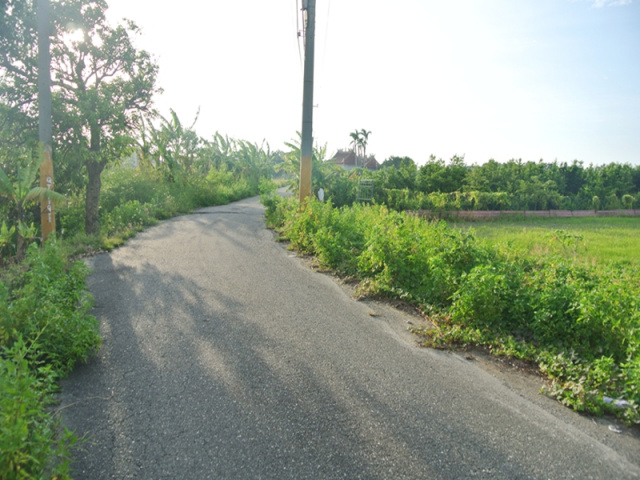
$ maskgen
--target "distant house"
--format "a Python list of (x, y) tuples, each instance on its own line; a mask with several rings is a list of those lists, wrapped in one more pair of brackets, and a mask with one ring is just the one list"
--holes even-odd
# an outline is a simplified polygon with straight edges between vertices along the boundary
[[(371, 170), (377, 170), (380, 166), (374, 156), (369, 156), (365, 158), (360, 157), (356, 157), (354, 150), (338, 150), (336, 154), (329, 160), (327, 162), (339, 165), (346, 170), (351, 170), (357, 167), (364, 168)], [(356, 163), (356, 158), (357, 160), (357, 166)]]

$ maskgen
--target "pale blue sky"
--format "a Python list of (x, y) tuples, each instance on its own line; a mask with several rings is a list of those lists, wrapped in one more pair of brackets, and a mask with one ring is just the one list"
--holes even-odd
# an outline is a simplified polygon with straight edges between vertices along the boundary
[[(381, 161), (392, 155), (409, 156), (422, 165), (431, 154), (447, 160), (455, 154), (464, 155), (467, 163), (483, 163), (492, 158), (502, 162), (511, 159), (561, 161), (582, 160), (586, 165), (612, 162), (640, 164), (640, 0), (317, 0), (314, 138), (332, 152), (349, 145), (349, 133), (357, 128), (371, 130), (368, 150)], [(174, 107), (185, 124), (191, 122), (199, 105), (202, 113), (195, 129), (206, 138), (216, 132), (255, 142), (268, 141), (273, 149), (279, 149), (301, 129), (302, 67), (296, 34), (296, 0), (182, 1), (178, 3), (161, 0), (108, 0), (112, 18), (127, 16), (144, 29), (138, 44), (156, 56), (160, 66), (159, 84), (166, 91), (156, 102), (163, 115)]]

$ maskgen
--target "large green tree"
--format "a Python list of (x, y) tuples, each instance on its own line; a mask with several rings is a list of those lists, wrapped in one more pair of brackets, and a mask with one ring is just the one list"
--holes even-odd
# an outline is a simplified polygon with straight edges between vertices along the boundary
[[(99, 231), (99, 204), (101, 185), (101, 174), (108, 162), (118, 160), (131, 148), (133, 119), (136, 114), (150, 112), (152, 97), (156, 90), (157, 65), (146, 51), (136, 49), (132, 37), (140, 32), (136, 25), (129, 21), (113, 26), (106, 19), (107, 2), (103, 0), (52, 0), (51, 59), (55, 145), (64, 153), (62, 160), (79, 160), (86, 173), (85, 231), (91, 234)], [(35, 115), (37, 77), (34, 73), (37, 63), (37, 40), (33, 2), (26, 0), (0, 0), (7, 26), (12, 32), (2, 34), (0, 40), (0, 100), (14, 109)]]

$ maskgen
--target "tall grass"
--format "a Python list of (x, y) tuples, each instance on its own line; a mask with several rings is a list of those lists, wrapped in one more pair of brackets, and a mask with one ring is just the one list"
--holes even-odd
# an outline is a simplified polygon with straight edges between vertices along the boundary
[(0, 413), (0, 477), (4, 479), (41, 478), (68, 478), (68, 448), (76, 439), (68, 432), (61, 433), (60, 420), (49, 411), (56, 380), (67, 373), (77, 361), (86, 359), (100, 344), (97, 321), (89, 313), (93, 301), (86, 290), (85, 278), (88, 273), (85, 264), (69, 262), (59, 243), (52, 237), (42, 249), (31, 243), (24, 262), (1, 272), (0, 281)]
[[(405, 299), (429, 314), (436, 328), (422, 332), (431, 346), (481, 345), (500, 355), (508, 355), (535, 362), (550, 380), (550, 393), (573, 409), (598, 413), (610, 410), (632, 424), (640, 422), (640, 279), (631, 269), (577, 262), (562, 252), (576, 240), (570, 233), (556, 231), (562, 247), (544, 256), (534, 255), (511, 248), (504, 248), (478, 240), (473, 232), (450, 228), (443, 222), (430, 222), (380, 206), (357, 206), (337, 209), (313, 200), (300, 210), (296, 201), (265, 197), (268, 219), (291, 243), (291, 247), (316, 256), (325, 266), (356, 278), (363, 293)], [(624, 399), (628, 406), (622, 410), (610, 406), (609, 398)]]
[(207, 175), (189, 174), (185, 173), (176, 180), (170, 181), (163, 172), (152, 168), (135, 168), (124, 166), (109, 168), (103, 174), (103, 184), (100, 203), (100, 214), (101, 230), (99, 235), (88, 236), (84, 234), (84, 198), (80, 195), (69, 195), (68, 203), (57, 212), (60, 234), (71, 255), (103, 249), (110, 250), (120, 245), (145, 227), (156, 224), (158, 221), (191, 211), (195, 208), (224, 204), (260, 193), (257, 187), (251, 187), (247, 181), (234, 175), (224, 167), (220, 169), (211, 168)]

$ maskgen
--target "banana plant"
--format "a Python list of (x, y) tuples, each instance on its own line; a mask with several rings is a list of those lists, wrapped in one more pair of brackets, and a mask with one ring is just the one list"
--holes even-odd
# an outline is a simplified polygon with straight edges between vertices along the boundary
[(198, 121), (199, 109), (191, 126), (185, 128), (179, 118), (175, 111), (171, 108), (170, 112), (171, 116), (170, 120), (160, 115), (160, 124), (158, 128), (152, 128), (150, 132), (152, 146), (155, 147), (156, 167), (164, 169), (170, 181), (175, 181), (180, 178), (184, 172), (191, 172), (195, 160), (202, 143), (202, 139), (197, 134), (194, 129), (195, 123)]
[(26, 167), (22, 167), (19, 161), (15, 181), (12, 181), (0, 166), (0, 197), (5, 197), (13, 207), (17, 221), (17, 235), (16, 256), (19, 260), (23, 259), (26, 248), (26, 237), (27, 233), (33, 235), (34, 229), (26, 224), (26, 210), (29, 205), (42, 199), (50, 200), (53, 202), (60, 202), (66, 200), (64, 196), (52, 190), (38, 186), (33, 186), (38, 176), (43, 157), (41, 156), (39, 160), (32, 160)]
[[(330, 189), (331, 183), (333, 178), (339, 175), (340, 167), (325, 162), (327, 148), (326, 144), (322, 146), (315, 145), (312, 150), (312, 190), (316, 193), (320, 187), (326, 190)], [(276, 171), (287, 173), (290, 177), (289, 186), (293, 193), (297, 194), (299, 190), (301, 146), (301, 132), (296, 132), (298, 136), (289, 142), (285, 142), (285, 146), (290, 149), (283, 157), (284, 162), (275, 166)]]

